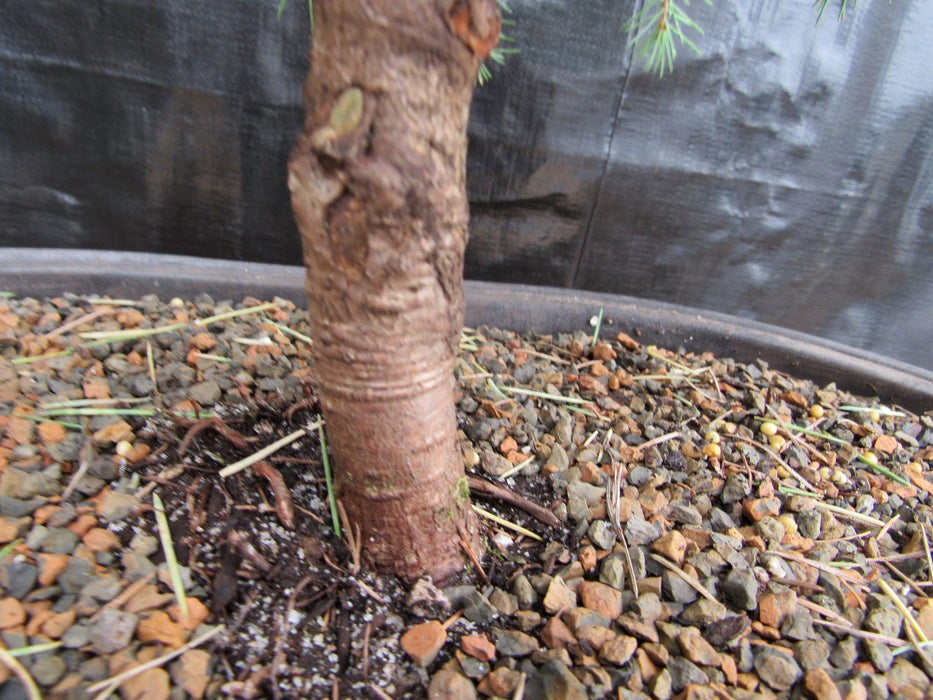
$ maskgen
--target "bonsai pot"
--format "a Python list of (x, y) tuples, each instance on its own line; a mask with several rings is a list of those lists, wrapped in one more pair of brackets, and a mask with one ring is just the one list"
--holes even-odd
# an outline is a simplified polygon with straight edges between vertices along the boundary
[[(802, 333), (718, 313), (630, 297), (553, 288), (466, 281), (466, 325), (484, 325), (546, 334), (588, 329), (590, 319), (603, 310), (602, 333), (608, 336), (621, 331), (639, 336), (640, 342), (729, 357), (745, 362), (761, 359), (774, 368), (822, 383), (834, 382), (841, 388), (921, 412), (933, 407), (933, 372), (858, 349)], [(277, 296), (305, 305), (304, 270), (299, 267), (142, 253), (56, 249), (5, 248), (0, 263), (0, 291), (35, 297), (54, 296), (67, 292), (103, 294), (123, 298), (153, 293), (162, 297), (189, 296), (205, 292), (217, 298), (239, 299), (247, 295), (262, 299)]]

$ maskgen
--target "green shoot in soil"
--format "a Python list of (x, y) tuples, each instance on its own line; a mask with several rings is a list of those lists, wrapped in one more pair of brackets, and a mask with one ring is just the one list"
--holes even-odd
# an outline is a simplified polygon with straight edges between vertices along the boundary
[(325, 478), (334, 531), (339, 540), (341, 536), (341, 529), (336, 500), (336, 495), (333, 486), (333, 480), (332, 473), (323, 425), (318, 422), (318, 430), (322, 453), (322, 460), (325, 472)]

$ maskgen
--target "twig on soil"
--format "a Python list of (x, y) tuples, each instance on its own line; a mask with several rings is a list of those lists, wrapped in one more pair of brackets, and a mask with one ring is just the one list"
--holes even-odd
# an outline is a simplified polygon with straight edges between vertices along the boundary
[(157, 571), (153, 570), (146, 575), (130, 584), (120, 593), (115, 597), (103, 605), (89, 618), (89, 622), (93, 622), (104, 610), (109, 609), (119, 608), (143, 589), (154, 579)]
[(502, 526), (513, 530), (521, 534), (542, 542), (543, 538), (535, 533), (525, 528), (486, 510), (475, 504), (471, 505), (478, 514)]
[(0, 647), (0, 660), (10, 671), (16, 675), (26, 690), (29, 700), (42, 700), (42, 696), (40, 690), (27, 669), (6, 649)]
[(243, 470), (262, 460), (282, 448), (294, 442), (307, 434), (311, 430), (315, 429), (321, 425), (321, 421), (310, 426), (295, 431), (251, 455), (243, 459), (228, 465), (218, 472), (221, 477), (226, 478)]
[(468, 485), (471, 493), (484, 495), (504, 501), (525, 511), (546, 525), (553, 527), (559, 527), (561, 523), (557, 516), (549, 510), (509, 490), (497, 486), (483, 479), (475, 477), (468, 477)]
[(778, 453), (762, 443), (758, 441), (738, 435), (733, 435), (732, 438), (748, 443), (764, 451), (795, 477), (798, 481), (811, 490), (815, 490), (815, 486), (812, 484), (787, 463)]
[(518, 463), (513, 467), (502, 474), (497, 478), (502, 481), (517, 473), (530, 464), (534, 459), (534, 454), (526, 459)]
[(679, 577), (701, 595), (714, 603), (720, 601), (708, 590), (693, 578), (683, 571), (678, 567), (663, 557), (654, 553), (649, 553), (649, 556), (655, 561), (659, 563)]
[(878, 584), (882, 591), (892, 602), (904, 618), (905, 622), (911, 629), (920, 641), (925, 642), (929, 641), (926, 636), (923, 630), (900, 598), (890, 586), (883, 578), (878, 578)]
[(458, 527), (461, 547), (467, 555), (477, 572), (486, 584), (490, 585), (489, 579), (470, 543), (462, 527)]
[(239, 449), (248, 449), (250, 441), (245, 437), (230, 427), (220, 417), (212, 416), (207, 418), (193, 421), (180, 417), (172, 417), (176, 423), (188, 429), (178, 448), (178, 457), (184, 457), (195, 437), (202, 432), (211, 428)]
[(275, 510), (278, 518), (284, 527), (291, 530), (295, 528), (293, 503), (290, 492), (280, 472), (267, 461), (259, 461), (254, 466), (254, 471), (260, 476), (267, 480), (274, 496), (276, 501)]
[(682, 437), (682, 433), (678, 431), (668, 433), (634, 446), (638, 450), (644, 450), (676, 438)]
[(857, 512), (853, 510), (818, 501), (814, 504), (817, 509), (827, 511), (838, 517), (851, 520), (875, 527), (884, 527), (885, 523), (878, 519)]
[(592, 402), (584, 398), (564, 396), (559, 394), (553, 394), (515, 387), (505, 386), (498, 386), (490, 379), (486, 381), (493, 388), (501, 393), (506, 393), (527, 396), (549, 400), (559, 403), (577, 404), (580, 405)]
[(900, 579), (919, 595), (924, 598), (930, 597), (923, 591), (920, 584), (918, 584), (913, 581), (893, 565), (888, 562), (883, 562), (883, 564), (889, 571), (892, 575)]
[(807, 565), (824, 572), (833, 574), (840, 579), (856, 586), (866, 587), (867, 583), (861, 574), (851, 572), (846, 569), (832, 566), (823, 562), (805, 558), (801, 556), (777, 550), (769, 550), (769, 554), (801, 564)]
[(931, 554), (931, 548), (929, 539), (926, 531), (927, 523), (921, 523), (921, 531), (924, 542), (928, 567), (928, 576), (931, 582), (933, 582), (933, 554)]
[(103, 700), (116, 690), (123, 682), (147, 670), (165, 665), (165, 664), (190, 650), (200, 646), (225, 630), (224, 625), (219, 625), (179, 648), (145, 663), (127, 670), (117, 675), (94, 684), (87, 688), (88, 693), (104, 689), (101, 693), (95, 696), (94, 700)]
[(366, 622), (363, 634), (362, 649), (361, 668), (362, 674), (365, 679), (369, 674), (369, 658), (370, 650), (369, 648), (372, 629), (372, 620)]
[(519, 676), (514, 693), (511, 700), (523, 700), (525, 687), (526, 675), (523, 671)]
[(865, 631), (826, 620), (814, 619), (813, 624), (819, 625), (840, 631), (852, 636), (883, 643), (892, 646), (898, 646), (903, 645), (905, 640), (884, 635)]
[(66, 503), (77, 487), (81, 480), (87, 473), (93, 458), (95, 454), (91, 438), (87, 437), (79, 453), (79, 466), (72, 476), (61, 497), (61, 503)]
[(359, 524), (357, 523), (352, 526), (342, 502), (338, 500), (336, 502), (338, 511), (343, 527), (344, 533), (348, 548), (351, 554), (351, 563), (349, 569), (352, 576), (358, 574), (361, 568), (361, 529)]
[(86, 323), (90, 323), (103, 316), (113, 314), (116, 310), (112, 308), (102, 308), (85, 314), (79, 317), (67, 322), (52, 330), (37, 337), (44, 339), (51, 339)]
[(638, 586), (633, 563), (621, 523), (620, 518), (621, 484), (622, 480), (620, 464), (613, 467), (613, 473), (607, 485), (606, 498), (608, 515), (619, 540), (623, 546), (623, 551), (634, 596), (638, 598), (639, 594)]

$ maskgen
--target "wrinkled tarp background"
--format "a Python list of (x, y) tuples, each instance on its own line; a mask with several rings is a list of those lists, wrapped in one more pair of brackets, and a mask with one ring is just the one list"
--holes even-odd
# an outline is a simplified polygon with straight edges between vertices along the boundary
[[(818, 25), (811, 0), (717, 0), (688, 7), (706, 33), (693, 37), (702, 54), (680, 50), (674, 73), (658, 80), (635, 61), (622, 26), (642, 5), (641, 0), (510, 0), (514, 25), (506, 29), (520, 49), (476, 95), (470, 127), (469, 185), (473, 220), (466, 275), (471, 278), (600, 290), (706, 308), (794, 328), (933, 369), (933, 50), (927, 34), (933, 23), (933, 2), (865, 0), (838, 22), (832, 6)], [(0, 27), (0, 245), (119, 249), (298, 264), (300, 251), (285, 184), (285, 162), (301, 123), (301, 90), (309, 41), (307, 2), (291, 0), (281, 20), (276, 19), (277, 0), (225, 0), (221, 3), (192, 3), (187, 0), (3, 0)]]

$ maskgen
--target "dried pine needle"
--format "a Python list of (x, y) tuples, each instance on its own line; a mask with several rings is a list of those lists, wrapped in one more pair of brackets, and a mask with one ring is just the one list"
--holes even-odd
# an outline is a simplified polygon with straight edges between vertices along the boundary
[(473, 504), (472, 507), (478, 514), (498, 524), (535, 540), (542, 541), (541, 537), (535, 533), (523, 527), (492, 513), (477, 505)]
[(184, 621), (187, 625), (189, 617), (189, 611), (184, 587), (171, 536), (168, 520), (165, 514), (164, 507), (161, 499), (157, 493), (153, 493), (152, 497), (156, 521), (163, 550), (169, 572), (171, 584)]

